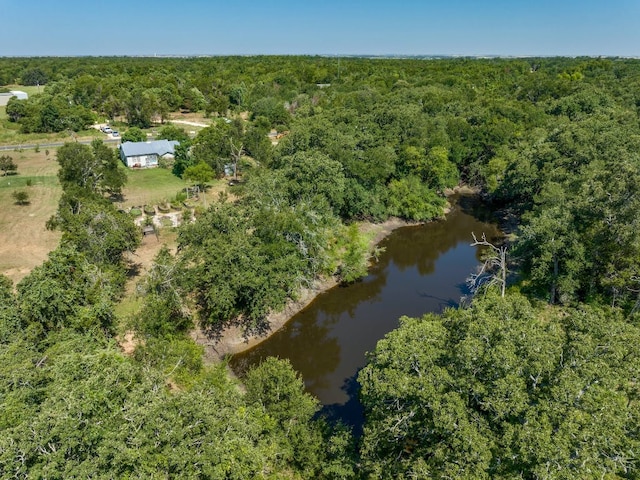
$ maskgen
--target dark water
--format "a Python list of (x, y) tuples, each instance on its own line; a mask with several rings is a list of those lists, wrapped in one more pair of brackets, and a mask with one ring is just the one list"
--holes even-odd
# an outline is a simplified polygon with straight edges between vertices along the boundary
[(355, 284), (336, 287), (320, 295), (307, 307), (296, 315), (280, 330), (261, 344), (231, 359), (231, 366), (240, 376), (248, 368), (269, 356), (288, 358), (295, 369), (302, 374), (308, 391), (316, 396), (324, 406), (323, 413), (355, 427), (356, 433), (361, 428), (362, 414), (358, 400), (356, 378), (358, 370), (366, 364), (365, 353), (374, 349), (378, 340), (398, 326), (400, 316), (420, 316), (427, 312), (441, 312), (444, 308), (456, 306), (462, 296), (468, 294), (464, 280), (479, 264), (480, 251), (475, 247), (471, 247), (473, 231), (479, 239), (484, 231), (489, 240), (500, 237), (496, 225), (488, 222), (486, 213), (475, 206), (472, 199), (463, 197), (446, 220), (415, 227), (406, 227), (396, 230), (378, 245), (386, 249), (365, 279)]

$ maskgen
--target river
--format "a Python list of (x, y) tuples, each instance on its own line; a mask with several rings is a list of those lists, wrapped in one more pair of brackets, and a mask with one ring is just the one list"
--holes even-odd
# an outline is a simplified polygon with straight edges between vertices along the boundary
[(419, 226), (404, 227), (394, 231), (379, 244), (384, 250), (365, 278), (358, 282), (345, 286), (338, 286), (321, 294), (308, 306), (293, 317), (285, 326), (262, 343), (231, 358), (230, 366), (239, 375), (268, 356), (287, 358), (304, 379), (307, 390), (318, 398), (323, 405), (323, 413), (333, 420), (339, 419), (355, 428), (356, 435), (362, 427), (362, 412), (357, 396), (356, 374), (366, 363), (366, 353), (374, 349), (378, 340), (397, 327), (399, 318), (404, 315), (415, 317), (428, 312), (441, 312), (444, 308), (457, 306), (461, 298), (469, 293), (464, 280), (480, 265), (481, 250), (471, 246), (473, 231), (479, 239), (484, 232), (490, 241), (501, 236), (497, 226), (491, 222), (488, 213), (479, 206), (473, 197), (461, 197), (446, 219)]

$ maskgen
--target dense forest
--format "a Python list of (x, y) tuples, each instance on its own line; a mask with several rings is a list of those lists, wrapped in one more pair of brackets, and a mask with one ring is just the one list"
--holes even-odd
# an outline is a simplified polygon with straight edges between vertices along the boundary
[[(206, 58), (0, 58), (0, 85), (41, 85), (44, 91), (25, 100), (10, 100), (5, 121), (25, 132), (81, 131), (102, 117), (127, 124), (131, 140), (154, 124), (164, 138), (181, 140), (172, 173), (203, 185), (230, 164), (243, 173), (232, 200), (224, 194), (179, 230), (176, 254), (164, 248), (138, 286), (142, 306), (132, 318), (119, 319), (114, 308), (123, 295), (127, 269), (125, 254), (140, 245), (140, 230), (113, 203), (127, 181), (114, 150), (97, 140), (90, 145), (70, 143), (56, 151), (63, 196), (47, 227), (62, 231), (60, 246), (16, 286), (0, 277), (0, 470), (3, 478), (311, 478), (640, 478), (640, 235), (640, 61), (620, 58), (410, 59), (297, 57), (216, 57)], [(359, 377), (366, 421), (361, 438), (319, 416), (319, 403), (304, 391), (303, 381), (286, 361), (268, 360), (239, 380), (229, 377), (224, 365), (204, 365), (201, 348), (187, 335), (194, 325), (213, 331), (233, 321), (259, 332), (268, 313), (279, 310), (315, 279), (332, 276), (351, 283), (365, 274), (372, 252), (357, 223), (394, 217), (423, 222), (444, 215), (446, 190), (462, 183), (476, 187), (487, 204), (518, 223), (508, 246), (509, 284), (504, 293), (491, 286), (478, 290), (470, 305), (400, 322), (400, 327), (380, 342)], [(202, 112), (216, 121), (191, 137), (175, 125), (162, 125), (174, 111)], [(134, 356), (123, 356), (115, 338), (124, 329), (134, 330), (139, 340)], [(271, 130), (282, 134), (275, 146), (268, 140)]]

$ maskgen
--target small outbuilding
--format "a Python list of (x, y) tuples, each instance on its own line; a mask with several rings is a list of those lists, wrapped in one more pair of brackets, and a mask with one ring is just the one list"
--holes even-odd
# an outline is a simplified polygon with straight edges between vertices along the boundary
[(28, 99), (28, 95), (26, 92), (15, 90), (5, 92), (0, 92), (0, 106), (6, 106), (11, 98), (16, 97), (17, 99), (24, 100)]
[(120, 157), (127, 167), (132, 168), (146, 168), (157, 167), (160, 158), (166, 158), (170, 159), (174, 158), (175, 152), (175, 147), (179, 145), (179, 141), (160, 140), (155, 141), (143, 142), (125, 142), (120, 145)]
[(13, 90), (9, 92), (18, 99), (20, 100), (24, 100), (28, 99), (28, 95), (26, 92), (17, 90)]

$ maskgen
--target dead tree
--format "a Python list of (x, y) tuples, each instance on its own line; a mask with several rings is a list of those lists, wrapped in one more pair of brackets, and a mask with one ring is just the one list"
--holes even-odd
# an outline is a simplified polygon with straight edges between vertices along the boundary
[(478, 272), (470, 275), (466, 283), (474, 294), (481, 286), (500, 285), (501, 297), (505, 297), (507, 269), (507, 263), (506, 256), (508, 248), (507, 245), (497, 246), (487, 241), (485, 233), (482, 234), (482, 239), (478, 240), (472, 231), (474, 241), (470, 246), (483, 246), (490, 247), (483, 264)]
[(238, 165), (242, 155), (244, 146), (241, 141), (237, 146), (234, 142), (232, 138), (230, 138), (231, 156), (234, 166), (234, 176), (237, 181), (238, 177)]
[[(629, 314), (630, 316), (639, 311), (640, 309), (640, 288), (635, 288), (627, 287), (627, 290), (632, 293), (637, 294), (637, 297), (635, 302)], [(640, 277), (636, 276), (631, 276), (631, 280), (635, 282), (640, 283)]]

